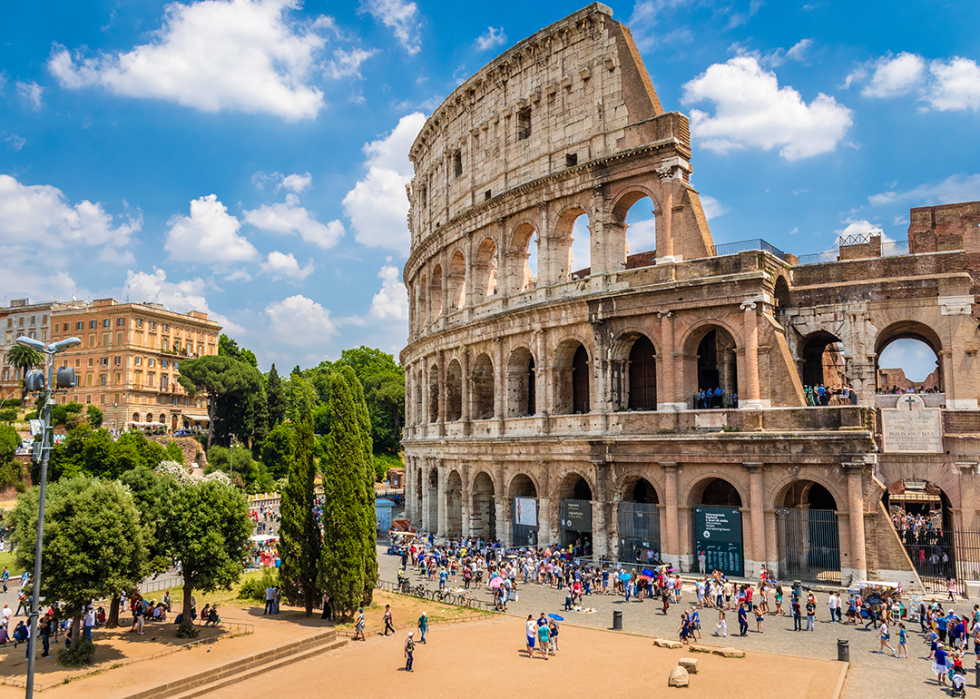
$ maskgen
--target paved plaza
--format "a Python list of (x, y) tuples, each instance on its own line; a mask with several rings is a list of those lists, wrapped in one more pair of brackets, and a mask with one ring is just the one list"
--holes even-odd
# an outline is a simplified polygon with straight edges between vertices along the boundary
[[(937, 689), (930, 662), (924, 659), (929, 649), (922, 641), (918, 624), (908, 624), (910, 661), (876, 653), (879, 644), (876, 633), (870, 629), (830, 622), (826, 594), (817, 593), (817, 621), (814, 632), (794, 632), (792, 617), (767, 615), (763, 633), (757, 633), (755, 621), (750, 619), (750, 630), (747, 636), (739, 638), (736, 612), (728, 612), (728, 639), (711, 636), (717, 619), (717, 612), (710, 609), (701, 610), (704, 643), (806, 658), (837, 660), (837, 639), (849, 640), (851, 664), (843, 695), (848, 699), (914, 699), (936, 695)], [(671, 606), (667, 617), (663, 615), (661, 601), (648, 599), (626, 603), (620, 595), (592, 595), (584, 598), (582, 605), (596, 609), (595, 613), (563, 612), (565, 592), (534, 583), (519, 586), (519, 601), (508, 603), (507, 614), (525, 618), (527, 614), (556, 613), (564, 617), (564, 624), (600, 629), (611, 629), (614, 610), (623, 611), (623, 634), (678, 639), (681, 611), (696, 604), (696, 596), (691, 585), (685, 585), (682, 604)], [(379, 569), (381, 579), (392, 581), (396, 579), (399, 558), (385, 554), (385, 548), (379, 548)], [(973, 602), (958, 599), (953, 608), (961, 612), (972, 609)], [(475, 598), (491, 601), (490, 591), (485, 588), (474, 593)], [(409, 568), (412, 584), (422, 579)], [(766, 679), (767, 683), (779, 681), (777, 673)], [(973, 671), (968, 673), (968, 683), (974, 684)], [(434, 589), (439, 585), (434, 581), (424, 583)], [(972, 662), (968, 659), (965, 665), (972, 671)], [(898, 635), (893, 628), (893, 639)]]

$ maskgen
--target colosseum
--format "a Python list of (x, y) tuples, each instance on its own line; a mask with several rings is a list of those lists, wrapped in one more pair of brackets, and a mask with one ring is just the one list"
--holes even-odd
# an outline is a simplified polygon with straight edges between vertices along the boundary
[[(510, 546), (577, 545), (581, 554), (612, 560), (645, 560), (650, 551), (684, 571), (696, 570), (703, 551), (709, 567), (752, 578), (765, 565), (782, 577), (847, 582), (866, 579), (928, 584), (952, 575), (964, 586), (980, 577), (978, 353), (979, 348), (980, 202), (912, 209), (908, 249), (889, 250), (878, 235), (844, 240), (831, 253), (800, 259), (759, 240), (715, 246), (697, 190), (693, 189), (689, 119), (663, 108), (627, 27), (613, 20), (611, 9), (594, 3), (516, 44), (458, 87), (430, 116), (409, 152), (416, 173), (409, 187), (411, 252), (403, 273), (410, 300), (410, 339), (400, 358), (406, 370), (406, 513), (416, 527), (439, 538), (474, 535)], [(892, 342), (913, 337), (936, 354), (935, 390), (919, 394), (884, 394), (878, 358)], [(654, 203), (655, 243), (652, 250), (631, 250), (626, 214), (640, 201)], [(587, 237), (590, 260), (573, 263), (573, 239)], [(893, 523), (905, 514), (920, 516), (915, 533)], [(807, 386), (839, 387), (814, 401)]]

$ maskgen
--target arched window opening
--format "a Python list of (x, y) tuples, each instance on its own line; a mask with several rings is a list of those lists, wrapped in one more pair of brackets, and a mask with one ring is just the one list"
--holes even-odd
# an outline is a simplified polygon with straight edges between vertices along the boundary
[(473, 420), (489, 419), (494, 417), (494, 385), (493, 366), (489, 356), (484, 353), (477, 358), (473, 365), (471, 386), (473, 407)]
[(485, 238), (478, 246), (472, 270), (474, 282), (474, 295), (476, 303), (480, 303), (491, 298), (497, 294), (497, 261), (497, 249), (493, 239)]
[(508, 367), (507, 384), (507, 391), (508, 417), (522, 417), (536, 414), (536, 405), (535, 394), (536, 376), (533, 356), (527, 348), (519, 348), (513, 351)]
[(453, 359), (447, 367), (446, 374), (446, 417), (447, 421), (456, 421), (461, 419), (462, 415), (462, 371), (459, 361)]
[(810, 334), (801, 341), (799, 352), (801, 363), (801, 377), (808, 405), (820, 406), (833, 405), (856, 404), (856, 393), (851, 398), (851, 393), (843, 391), (850, 383), (848, 378), (844, 346), (838, 337), (826, 331), (819, 331)]
[(417, 315), (420, 329), (428, 325), (429, 321), (427, 286), (427, 279), (426, 275), (422, 275), (420, 281), (418, 289), (418, 310)]
[(414, 399), (415, 407), (414, 411), (415, 419), (415, 424), (422, 424), (424, 417), (423, 412), (422, 387), (421, 374), (417, 374), (415, 378), (414, 387)]
[(508, 262), (510, 283), (507, 288), (516, 292), (522, 292), (534, 290), (537, 280), (537, 257), (538, 237), (535, 228), (531, 225), (526, 223), (519, 226), (515, 231), (512, 239), (511, 250)]
[(456, 251), (451, 258), (449, 269), (448, 290), (448, 302), (450, 312), (463, 308), (466, 302), (465, 297), (465, 274), (466, 268), (464, 256), (461, 252)]
[(710, 506), (723, 507), (733, 507), (738, 508), (742, 506), (741, 497), (734, 485), (723, 479), (719, 478), (714, 478), (705, 485), (700, 498), (699, 504)]
[(574, 340), (567, 340), (560, 345), (556, 352), (557, 382), (556, 389), (556, 414), (580, 414), (589, 412), (590, 369), (588, 352), (581, 343)]
[(696, 352), (697, 358), (698, 393), (695, 399), (698, 408), (723, 408), (736, 407), (735, 402), (738, 391), (737, 365), (734, 339), (724, 328), (714, 327), (706, 332), (698, 344)]
[(782, 309), (790, 308), (790, 293), (789, 286), (785, 278), (781, 276), (775, 281), (774, 294), (776, 310), (777, 314)]
[(655, 349), (650, 339), (645, 336), (640, 336), (633, 344), (630, 352), (627, 370), (629, 379), (628, 409), (633, 410), (657, 410), (657, 383)]
[(570, 256), (569, 267), (572, 279), (583, 279), (591, 274), (591, 234), (588, 216), (583, 213), (576, 218), (571, 230), (572, 236), (570, 247)]
[(944, 393), (943, 379), (940, 362), (932, 344), (914, 336), (906, 336), (891, 339), (883, 343), (877, 355), (877, 392), (881, 394), (916, 393)]
[(437, 265), (433, 268), (430, 289), (432, 319), (437, 318), (442, 315), (443, 308), (442, 289), (442, 278), (443, 274), (441, 265)]
[(430, 367), (429, 376), (429, 423), (438, 423), (439, 409), (440, 391), (438, 373), (438, 367), (434, 364)]
[(573, 378), (573, 413), (590, 413), (590, 370), (588, 354), (584, 347), (580, 345), (573, 358), (572, 366)]
[(656, 260), (656, 229), (655, 206), (652, 200), (640, 192), (635, 192), (625, 196), (618, 202), (613, 214), (613, 226), (622, 225), (625, 229), (625, 248), (622, 263), (624, 269), (632, 269), (654, 265)]

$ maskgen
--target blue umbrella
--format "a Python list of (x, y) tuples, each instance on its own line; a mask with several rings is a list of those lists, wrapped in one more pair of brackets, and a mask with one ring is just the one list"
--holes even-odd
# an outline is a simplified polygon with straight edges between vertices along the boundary
[(564, 621), (564, 618), (556, 614), (549, 614), (548, 617), (554, 620), (559, 621)]
[(642, 574), (649, 577), (654, 577), (654, 574), (655, 575), (653, 571), (649, 569), (643, 569)]
[(625, 581), (630, 579), (631, 577), (632, 576), (628, 573), (624, 572), (619, 575), (621, 580)]

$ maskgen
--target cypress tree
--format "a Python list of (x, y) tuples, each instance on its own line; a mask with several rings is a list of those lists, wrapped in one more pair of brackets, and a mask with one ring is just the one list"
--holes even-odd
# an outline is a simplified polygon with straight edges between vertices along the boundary
[(347, 376), (339, 373), (334, 379), (330, 400), (332, 419), (331, 430), (328, 437), (323, 477), (324, 499), (323, 521), (324, 539), (322, 560), (325, 585), (335, 607), (345, 616), (351, 616), (356, 608), (363, 603), (365, 585), (364, 562), (365, 555), (363, 530), (364, 494), (364, 453), (360, 422), (354, 391)]
[(268, 384), (266, 392), (268, 424), (270, 430), (282, 422), (285, 418), (287, 406), (287, 401), (285, 391), (275, 365), (273, 363), (268, 378)]
[(316, 595), (319, 591), (318, 583), (322, 541), (321, 533), (313, 512), (315, 467), (314, 454), (314, 441), (311, 410), (307, 404), (297, 425), (293, 439), (293, 453), (289, 467), (287, 484), (282, 495), (279, 551), (281, 562), (279, 574), (281, 583), (287, 598), (298, 601), (302, 600), (307, 616), (311, 616)]
[(346, 366), (341, 369), (352, 389), (361, 436), (365, 467), (363, 478), (363, 498), (361, 502), (361, 529), (364, 542), (364, 584), (363, 605), (370, 604), (378, 574), (376, 542), (376, 532), (377, 518), (375, 510), (375, 472), (373, 458), (373, 444), (370, 417), (362, 385), (352, 367)]

